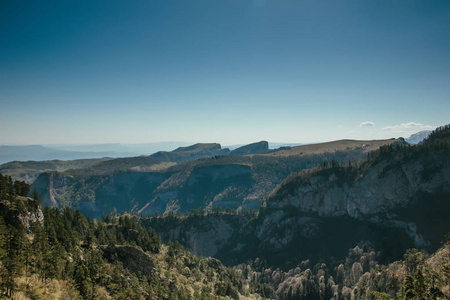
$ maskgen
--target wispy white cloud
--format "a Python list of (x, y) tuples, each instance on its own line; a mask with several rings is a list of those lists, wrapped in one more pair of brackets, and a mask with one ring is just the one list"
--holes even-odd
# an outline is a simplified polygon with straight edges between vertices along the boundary
[(430, 130), (435, 129), (435, 126), (427, 125), (422, 124), (422, 123), (413, 122), (410, 122), (406, 123), (402, 123), (398, 125), (388, 126), (387, 126), (381, 129), (384, 130), (394, 132), (407, 132), (425, 130)]
[(363, 122), (358, 126), (361, 127), (374, 127), (375, 125), (375, 123), (370, 121), (365, 121), (367, 122)]

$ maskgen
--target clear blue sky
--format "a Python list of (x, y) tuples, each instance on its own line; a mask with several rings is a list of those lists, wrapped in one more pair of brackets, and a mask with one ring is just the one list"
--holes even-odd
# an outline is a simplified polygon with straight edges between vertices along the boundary
[(292, 0), (242, 0), (48, 1), (5, 0), (0, 2), (0, 144), (131, 143), (170, 141), (203, 142), (219, 142), (223, 144), (235, 144), (266, 140), (274, 142), (317, 142), (344, 138), (367, 139), (405, 136), (418, 131), (450, 123), (450, 0), (356, 0), (352, 1)]

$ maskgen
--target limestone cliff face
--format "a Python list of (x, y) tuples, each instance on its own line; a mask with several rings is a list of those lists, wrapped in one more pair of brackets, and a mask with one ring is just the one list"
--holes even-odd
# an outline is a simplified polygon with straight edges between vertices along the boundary
[(268, 207), (293, 206), (305, 213), (315, 213), (321, 216), (337, 216), (348, 215), (355, 218), (362, 218), (369, 215), (387, 212), (397, 207), (405, 206), (420, 192), (433, 193), (439, 190), (450, 193), (450, 159), (446, 150), (439, 153), (422, 153), (417, 157), (400, 152), (388, 158), (380, 160), (368, 166), (362, 173), (355, 176), (348, 173), (353, 171), (343, 168), (333, 168), (302, 173), (290, 178), (284, 182), (272, 193), (267, 202)]
[[(9, 224), (13, 224), (14, 226), (23, 228), (28, 231), (32, 223), (38, 222), (43, 225), (44, 221), (44, 216), (42, 211), (40, 207), (33, 198), (25, 197), (21, 196), (17, 196), (14, 202), (22, 202), (21, 206), (12, 204), (9, 200), (4, 199), (0, 199), (0, 214)], [(17, 209), (17, 206), (19, 206), (26, 209)]]
[(32, 223), (39, 222), (42, 226), (44, 223), (44, 216), (42, 210), (39, 208), (36, 209), (28, 211), (24, 214), (19, 215), (18, 218), (26, 230), (29, 230)]
[[(217, 206), (247, 209), (257, 209), (275, 187), (287, 176), (293, 172), (314, 167), (325, 160), (358, 160), (366, 156), (367, 149), (362, 147), (353, 148), (345, 145), (354, 145), (355, 141), (332, 142), (332, 145), (345, 144), (338, 150), (328, 145), (316, 146), (310, 154), (301, 152), (279, 155), (275, 152), (270, 155), (223, 155), (215, 152), (224, 150), (217, 144), (199, 144), (160, 154), (168, 158), (142, 157), (116, 159), (99, 163), (86, 169), (61, 172), (49, 172), (41, 174), (31, 186), (36, 188), (42, 197), (44, 204), (61, 207), (69, 206), (75, 209), (79, 209), (87, 216), (98, 217), (111, 212), (131, 211), (146, 214), (152, 214), (156, 212), (187, 212), (192, 209), (209, 209)], [(243, 153), (255, 153), (267, 150), (267, 141), (242, 147)], [(390, 140), (378, 142), (374, 144), (394, 143)], [(206, 154), (197, 160), (193, 160), (197, 154)], [(188, 162), (179, 162), (178, 157), (183, 160), (191, 160)]]
[(32, 185), (32, 189), (33, 188), (37, 190), (42, 200), (42, 205), (54, 206), (58, 206), (57, 197), (67, 192), (72, 183), (75, 181), (73, 177), (59, 172), (47, 172), (39, 175), (38, 177)]
[(425, 248), (433, 251), (440, 246), (439, 241), (450, 229), (446, 215), (441, 212), (450, 209), (450, 148), (428, 151), (416, 151), (398, 150), (378, 157), (357, 168), (338, 166), (307, 171), (290, 176), (272, 193), (263, 207), (250, 235), (254, 235), (259, 244), (258, 249), (265, 251), (272, 249), (282, 252), (295, 246), (297, 253), (305, 253), (306, 257), (314, 255), (314, 249), (324, 244), (334, 245), (337, 254), (340, 247), (345, 248), (362, 241), (369, 241), (380, 248), (390, 249), (389, 255), (395, 259), (408, 248), (413, 247)]
[[(254, 187), (253, 172), (251, 166), (235, 164), (227, 165), (213, 165), (196, 167), (173, 171), (161, 172), (137, 172), (133, 171), (123, 172), (111, 175), (100, 175), (84, 178), (57, 172), (42, 173), (31, 186), (38, 191), (45, 205), (64, 207), (69, 205), (76, 209), (80, 209), (83, 213), (92, 217), (99, 217), (110, 212), (134, 211), (146, 214), (157, 212), (186, 212), (193, 208), (198, 209), (211, 208), (217, 206), (232, 207), (237, 208), (242, 205), (248, 195)], [(260, 206), (260, 199), (248, 199), (245, 205), (255, 208)]]

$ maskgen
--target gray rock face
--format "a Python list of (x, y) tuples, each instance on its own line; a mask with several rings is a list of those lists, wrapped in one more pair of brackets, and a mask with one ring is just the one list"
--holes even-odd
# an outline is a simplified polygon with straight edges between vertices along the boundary
[(69, 188), (74, 181), (75, 181), (73, 177), (63, 173), (55, 172), (47, 172), (39, 175), (33, 184), (32, 188), (37, 190), (42, 200), (42, 205), (54, 206), (58, 206), (58, 201), (56, 200), (59, 195), (63, 195)]
[(425, 154), (420, 158), (406, 158), (403, 153), (398, 153), (393, 159), (381, 161), (368, 167), (358, 178), (342, 179), (342, 171), (326, 170), (316, 172), (310, 175), (306, 174), (300, 174), (295, 187), (281, 184), (268, 200), (268, 206), (273, 207), (293, 206), (306, 213), (316, 213), (320, 216), (337, 216), (348, 215), (355, 218), (362, 218), (368, 215), (384, 213), (396, 207), (407, 205), (418, 192), (425, 192), (432, 193), (442, 188), (444, 192), (450, 192), (450, 159), (445, 155), (438, 155), (433, 153)]
[(31, 224), (37, 222), (41, 223), (42, 226), (44, 223), (44, 216), (41, 209), (37, 209), (33, 211), (27, 211), (26, 214), (20, 215), (18, 217), (21, 223), (22, 223), (26, 230), (30, 229)]
[[(383, 238), (383, 234), (395, 232), (403, 242), (391, 241), (401, 248), (408, 248), (408, 238), (413, 247), (437, 247), (436, 238), (450, 229), (448, 224), (439, 213), (440, 209), (448, 209), (450, 201), (450, 149), (441, 149), (436, 151), (408, 152), (398, 151), (388, 157), (379, 159), (364, 167), (362, 172), (353, 175), (346, 167), (325, 169), (300, 173), (286, 180), (270, 195), (265, 206), (266, 212), (260, 219), (256, 234), (263, 248), (283, 249), (297, 239), (305, 238), (309, 240), (322, 239), (330, 239), (329, 235), (333, 228), (347, 228), (333, 234), (341, 235), (340, 240), (352, 235), (380, 242)], [(354, 232), (347, 232), (349, 224), (354, 224)], [(427, 230), (431, 224), (435, 230)], [(444, 228), (439, 232), (435, 232), (437, 228)], [(423, 215), (420, 210), (424, 210)]]

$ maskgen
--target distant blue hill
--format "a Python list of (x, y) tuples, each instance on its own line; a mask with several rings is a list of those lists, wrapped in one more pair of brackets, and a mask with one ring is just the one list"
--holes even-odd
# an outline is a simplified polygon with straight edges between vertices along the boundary
[(51, 148), (40, 145), (28, 145), (26, 146), (0, 146), (0, 164), (6, 163), (12, 161), (27, 161), (34, 160), (32, 161), (52, 160), (56, 159), (61, 160), (72, 160), (77, 159), (92, 158), (111, 157), (115, 154), (112, 152), (91, 152), (69, 151), (62, 150), (56, 149)]
[(178, 147), (187, 145), (187, 143), (181, 142), (163, 142), (159, 143), (131, 144), (125, 145), (117, 143), (105, 144), (81, 145), (46, 145), (0, 146), (0, 164), (15, 161), (31, 161), (58, 160), (69, 160), (110, 157), (112, 158), (129, 157), (144, 155), (149, 155), (162, 150), (170, 151)]

